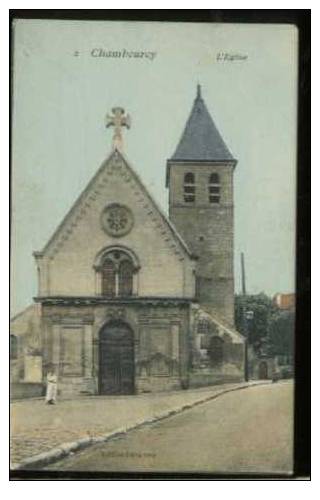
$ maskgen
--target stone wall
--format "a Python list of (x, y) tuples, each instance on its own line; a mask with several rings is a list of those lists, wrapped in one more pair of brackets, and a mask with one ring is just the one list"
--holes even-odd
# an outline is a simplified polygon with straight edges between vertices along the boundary
[(175, 389), (181, 387), (181, 381), (188, 377), (189, 349), (189, 315), (190, 307), (188, 303), (171, 303), (165, 300), (151, 303), (137, 302), (139, 303), (98, 304), (87, 306), (43, 306), (43, 321), (44, 367), (54, 366), (58, 376), (59, 394), (63, 397), (85, 394), (97, 394), (99, 390), (100, 363), (99, 358), (99, 335), (102, 328), (112, 321), (120, 321), (129, 326), (134, 335), (135, 393)]
[(277, 365), (274, 358), (270, 357), (260, 357), (249, 352), (248, 367), (249, 377), (250, 379), (257, 380), (272, 379), (277, 373)]
[(12, 400), (19, 399), (37, 398), (45, 396), (45, 384), (39, 383), (15, 382), (17, 383), (11, 383), (10, 390), (10, 397)]
[(12, 360), (11, 358), (10, 363), (10, 381), (14, 383), (16, 383), (22, 380), (23, 380), (24, 372), (24, 367), (23, 358), (19, 358), (21, 359)]
[(42, 383), (43, 376), (42, 375), (42, 356), (38, 355), (37, 356), (29, 355), (25, 355), (24, 360), (24, 380), (25, 382), (34, 383)]
[[(199, 257), (196, 267), (197, 284), (196, 291), (199, 302), (209, 313), (217, 313), (233, 326), (234, 320), (234, 290), (233, 267), (233, 242), (234, 232), (233, 209), (233, 166), (229, 164), (220, 165), (216, 164), (209, 165), (199, 164), (184, 164), (170, 165), (169, 198), (169, 216), (177, 229), (195, 254)], [(220, 178), (220, 204), (209, 203), (208, 192), (208, 180), (211, 173), (218, 173)], [(194, 203), (184, 203), (184, 174), (191, 171), (195, 176), (196, 197)]]
[(137, 357), (136, 361), (137, 365), (136, 379), (138, 392), (150, 392), (166, 390), (177, 389), (181, 387), (181, 382), (188, 374), (188, 345), (189, 323), (189, 306), (171, 307), (159, 307), (145, 307), (140, 309), (138, 318), (139, 326), (139, 346), (137, 350)]
[(194, 387), (239, 381), (243, 381), (245, 373), (245, 347), (244, 338), (236, 331), (209, 314), (201, 308), (194, 306), (192, 309), (192, 331), (193, 333), (192, 342), (190, 372), (190, 387)]
[(18, 382), (18, 381), (31, 382), (41, 382), (42, 378), (41, 373), (41, 359), (42, 345), (41, 322), (41, 304), (32, 304), (20, 313), (13, 317), (10, 322), (10, 342), (14, 336), (16, 351), (10, 353), (10, 373), (11, 381)]
[[(99, 273), (95, 268), (97, 257), (104, 249), (114, 246), (121, 246), (128, 249), (136, 255), (139, 265), (136, 290), (136, 296), (185, 297), (194, 297), (194, 278), (193, 274), (194, 264), (188, 253), (135, 175), (123, 159), (114, 157), (104, 164), (89, 187), (62, 224), (42, 254), (36, 254), (37, 263), (39, 270), (39, 296), (93, 296), (102, 294)], [(109, 234), (102, 228), (101, 217), (105, 207), (114, 203), (125, 205), (133, 216), (133, 228), (127, 233), (118, 238)]]
[(94, 383), (92, 370), (93, 348), (92, 326), (94, 321), (94, 311), (93, 307), (60, 306), (43, 306), (43, 321), (42, 325), (43, 339), (43, 373), (44, 379), (49, 368), (53, 366), (58, 378), (58, 395), (67, 396), (94, 393)]

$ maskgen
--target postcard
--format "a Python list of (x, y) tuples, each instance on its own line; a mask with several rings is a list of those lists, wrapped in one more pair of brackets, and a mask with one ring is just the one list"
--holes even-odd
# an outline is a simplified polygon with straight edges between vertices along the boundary
[(12, 197), (10, 374), (11, 380), (11, 471), (130, 473), (289, 474), (293, 473), (296, 159), (298, 30), (294, 25), (15, 19), (13, 25), (12, 115)]

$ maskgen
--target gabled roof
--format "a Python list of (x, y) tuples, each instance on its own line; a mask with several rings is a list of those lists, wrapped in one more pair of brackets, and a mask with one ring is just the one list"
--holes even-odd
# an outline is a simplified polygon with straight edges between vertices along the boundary
[(35, 310), (37, 306), (34, 304), (30, 304), (30, 305), (26, 307), (22, 310), (15, 314), (10, 320), (12, 322), (16, 320), (24, 315), (31, 313), (32, 315), (33, 310)]
[(75, 222), (80, 216), (83, 211), (90, 206), (90, 201), (95, 190), (101, 182), (103, 176), (110, 163), (114, 160), (118, 163), (122, 160), (141, 189), (145, 194), (162, 220), (163, 224), (167, 227), (168, 232), (175, 241), (180, 249), (192, 259), (196, 258), (171, 222), (161, 210), (141, 180), (122, 153), (115, 148), (101, 166), (97, 172), (80, 195), (62, 221), (41, 252), (34, 252), (35, 258), (40, 257), (55, 250), (60, 244), (60, 242), (73, 232), (75, 226)]
[(199, 84), (197, 90), (197, 95), (181, 138), (175, 152), (169, 161), (221, 161), (235, 161), (214, 123), (209, 113), (205, 103), (201, 95), (201, 89)]
[(167, 217), (158, 204), (145, 186), (138, 174), (135, 171), (126, 158), (123, 153), (118, 153), (126, 164), (129, 169), (139, 185), (149, 199), (151, 203), (155, 209), (161, 217), (164, 223), (170, 231), (174, 239), (176, 240), (178, 244), (191, 259), (197, 260), (198, 258), (190, 249), (185, 241), (179, 233), (170, 219)]
[(197, 320), (205, 320), (218, 326), (222, 331), (227, 333), (231, 339), (232, 343), (239, 344), (243, 344), (245, 341), (245, 337), (233, 327), (223, 318), (219, 317), (216, 313), (208, 313), (201, 308), (202, 307), (197, 304), (193, 306), (193, 307), (196, 312)]

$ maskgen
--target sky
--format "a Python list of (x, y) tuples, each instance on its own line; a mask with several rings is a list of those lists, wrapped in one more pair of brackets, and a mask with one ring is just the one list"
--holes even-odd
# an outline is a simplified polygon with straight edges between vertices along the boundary
[[(247, 294), (264, 292), (269, 295), (294, 291), (295, 271), (296, 138), (297, 118), (297, 29), (289, 25), (222, 24), (16, 20), (14, 27), (14, 44), (12, 120), (12, 159), (11, 304), (13, 315), (30, 304), (37, 293), (37, 272), (32, 253), (42, 249), (60, 222), (111, 150), (112, 130), (105, 128), (105, 117), (114, 106), (121, 106), (131, 115), (132, 128), (124, 131), (124, 153), (164, 211), (168, 212), (168, 194), (165, 184), (166, 160), (172, 156), (181, 135), (196, 95), (196, 85), (201, 83), (203, 97), (210, 113), (233, 156), (238, 160), (234, 178), (235, 228), (235, 292), (240, 291), (240, 253), (245, 254)], [(132, 52), (144, 53), (142, 57), (127, 57)], [(120, 52), (125, 57), (110, 57), (111, 52)], [(109, 57), (93, 57), (102, 52)]]

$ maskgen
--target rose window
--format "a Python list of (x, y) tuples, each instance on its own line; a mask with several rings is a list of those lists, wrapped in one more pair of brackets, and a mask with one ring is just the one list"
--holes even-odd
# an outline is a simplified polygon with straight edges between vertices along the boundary
[(133, 219), (133, 215), (130, 209), (123, 205), (117, 204), (113, 204), (106, 207), (102, 213), (101, 217), (101, 221), (103, 229), (111, 236), (120, 237), (125, 235), (129, 233), (133, 226), (134, 221)]

